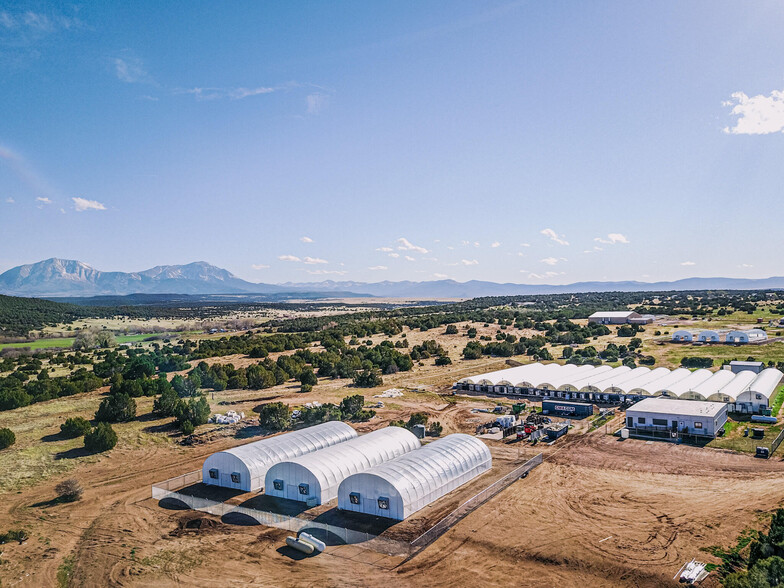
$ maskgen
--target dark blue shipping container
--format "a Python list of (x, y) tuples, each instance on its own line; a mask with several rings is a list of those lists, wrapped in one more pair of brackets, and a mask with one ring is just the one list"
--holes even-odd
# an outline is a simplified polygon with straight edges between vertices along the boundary
[(542, 400), (542, 408), (543, 414), (563, 416), (563, 417), (584, 418), (593, 414), (593, 405), (584, 403), (564, 401), (556, 399)]

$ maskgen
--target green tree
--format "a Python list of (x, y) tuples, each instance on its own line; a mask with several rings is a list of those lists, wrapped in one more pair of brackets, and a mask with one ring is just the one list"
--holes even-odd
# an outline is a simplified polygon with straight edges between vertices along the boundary
[(7, 428), (0, 428), (0, 449), (4, 449), (14, 444), (16, 439), (14, 432)]
[(177, 405), (182, 401), (177, 393), (173, 388), (170, 387), (163, 391), (159, 397), (155, 399), (153, 406), (153, 411), (157, 414), (168, 417), (176, 414)]
[(290, 425), (290, 420), (289, 409), (287, 405), (281, 402), (271, 402), (259, 406), (256, 410), (259, 415), (259, 425), (264, 429), (272, 431), (281, 431), (287, 429)]
[(85, 448), (94, 453), (97, 453), (109, 450), (115, 447), (117, 443), (117, 435), (109, 423), (99, 422), (97, 426), (91, 431), (84, 435), (84, 440)]
[(302, 385), (305, 386), (305, 385), (314, 386), (318, 383), (317, 377), (310, 367), (304, 369), (300, 372), (299, 379)]
[(446, 326), (445, 335), (449, 335), (458, 334), (458, 330), (456, 325), (454, 324), (450, 324)]
[(100, 422), (112, 423), (117, 422), (125, 422), (133, 420), (136, 415), (136, 401), (127, 394), (120, 393), (109, 396), (103, 400), (95, 414), (95, 419)]
[(383, 385), (383, 379), (378, 369), (366, 369), (356, 375), (353, 380), (356, 387), (362, 387), (369, 388)]
[(66, 438), (74, 438), (83, 436), (92, 429), (90, 422), (81, 417), (70, 417), (60, 427), (61, 435)]

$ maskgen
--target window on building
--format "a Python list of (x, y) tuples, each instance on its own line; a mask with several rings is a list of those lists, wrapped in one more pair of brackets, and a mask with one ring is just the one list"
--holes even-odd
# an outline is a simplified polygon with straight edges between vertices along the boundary
[(349, 494), (350, 503), (355, 505), (359, 505), (360, 503), (360, 494), (355, 492), (353, 492)]
[(645, 424), (646, 420), (646, 418), (644, 417), (638, 417), (638, 423), (641, 424)]
[(389, 508), (389, 499), (386, 497), (379, 497), (378, 500), (378, 505), (379, 509), (388, 510)]
[(279, 491), (283, 491), (284, 489), (284, 484), (283, 480), (278, 479), (273, 481), (273, 486), (274, 490)]
[(662, 426), (667, 426), (667, 419), (665, 419), (653, 418), (652, 421), (653, 425)]
[(701, 422), (695, 422), (694, 424), (694, 428), (697, 429), (702, 429), (703, 427), (703, 423)]
[(218, 479), (219, 477), (219, 472), (218, 470), (213, 468), (209, 470), (209, 477), (212, 479)]
[(309, 484), (303, 483), (298, 485), (299, 494), (307, 496), (309, 493)]
[(234, 472), (235, 473), (231, 473), (231, 479), (232, 483), (239, 484), (241, 479), (240, 473)]

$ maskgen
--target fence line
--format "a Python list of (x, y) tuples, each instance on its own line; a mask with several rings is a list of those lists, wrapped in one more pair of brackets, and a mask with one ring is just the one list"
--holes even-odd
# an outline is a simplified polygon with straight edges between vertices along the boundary
[(411, 546), (420, 551), (433, 542), (466, 516), (487, 501), (499, 493), (525, 474), (542, 463), (544, 456), (540, 453), (489, 486), (459, 506), (424, 533), (411, 542)]
[(774, 440), (770, 447), (769, 454), (769, 458), (774, 453), (784, 439), (784, 429), (783, 429)]
[(357, 545), (381, 553), (407, 557), (411, 557), (429, 545), (474, 510), (505, 489), (522, 476), (542, 463), (544, 456), (540, 453), (504, 476), (460, 505), (424, 533), (409, 543), (343, 527), (326, 524), (303, 518), (249, 508), (185, 494), (176, 490), (202, 481), (201, 470), (191, 472), (151, 485), (152, 498), (157, 500), (174, 499), (183, 503), (191, 509), (222, 517), (229, 515), (240, 515), (252, 518), (260, 524), (294, 532), (305, 530), (332, 545), (336, 538), (343, 543)]

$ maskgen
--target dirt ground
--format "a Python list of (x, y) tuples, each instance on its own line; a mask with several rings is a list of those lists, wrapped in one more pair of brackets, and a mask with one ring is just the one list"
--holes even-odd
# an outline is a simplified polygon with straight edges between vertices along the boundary
[[(302, 557), (284, 547), (286, 532), (255, 525), (232, 524), (201, 513), (165, 508), (150, 498), (150, 484), (197, 469), (209, 454), (253, 439), (258, 430), (246, 421), (240, 428), (200, 426), (196, 444), (185, 447), (168, 421), (150, 415), (151, 399), (139, 399), (139, 420), (115, 426), (121, 439), (116, 449), (99, 457), (80, 454), (77, 441), (58, 440), (56, 433), (65, 416), (91, 416), (102, 398), (97, 392), (33, 405), (1, 414), (2, 424), (16, 430), (18, 444), (0, 456), (2, 470), (24, 466), (36, 475), (0, 484), (0, 532), (24, 527), (30, 538), (25, 542), (0, 545), (0, 586), (23, 586), (375, 586), (390, 582), (398, 586), (543, 586), (675, 586), (672, 577), (683, 563), (693, 558), (716, 563), (716, 559), (699, 548), (733, 545), (741, 530), (763, 526), (766, 514), (784, 502), (784, 460), (762, 460), (722, 450), (634, 440), (619, 441), (599, 430), (584, 435), (582, 425), (550, 447), (490, 443), (497, 463), (512, 463), (544, 450), (545, 463), (489, 501), (408, 562), (356, 546), (333, 545), (316, 557)], [(347, 380), (322, 380), (310, 394), (300, 394), (294, 382), (261, 391), (230, 390), (208, 395), (213, 411), (249, 411), (272, 398), (295, 406), (309, 401), (332, 402), (361, 391), (372, 402), (372, 396), (393, 387), (405, 392), (402, 398), (384, 398), (376, 419), (355, 425), (363, 433), (419, 410), (442, 423), (445, 433), (473, 432), (477, 424), (494, 418), (471, 409), (493, 407), (499, 399), (447, 396), (448, 387), (463, 375), (507, 367), (506, 360), (489, 358), (467, 362), (457, 359), (467, 339), (460, 335), (444, 336), (434, 331), (406, 333), (411, 345), (435, 337), (450, 351), (454, 365), (434, 367), (432, 357), (412, 371), (384, 377), (384, 386), (370, 390), (355, 390)], [(444, 498), (423, 513), (424, 524), (433, 522), (504, 472), (499, 468), (470, 487)], [(86, 490), (82, 500), (68, 505), (54, 501), (54, 485), (68, 477), (77, 477)], [(242, 365), (239, 357), (219, 359)]]

